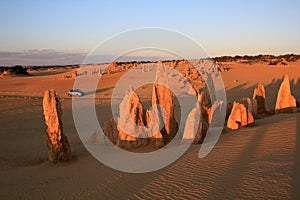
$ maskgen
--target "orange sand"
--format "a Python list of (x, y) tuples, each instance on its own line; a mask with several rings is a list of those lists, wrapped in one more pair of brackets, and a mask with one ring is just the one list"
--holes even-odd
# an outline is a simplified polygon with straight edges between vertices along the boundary
[[(197, 158), (200, 145), (193, 145), (184, 156), (171, 165), (158, 171), (144, 174), (130, 174), (117, 171), (101, 164), (86, 151), (77, 134), (72, 117), (71, 98), (67, 97), (66, 92), (73, 86), (73, 80), (63, 80), (60, 75), (71, 72), (65, 71), (46, 71), (42, 72), (33, 72), (37, 76), (27, 77), (8, 77), (0, 78), (0, 145), (0, 199), (14, 199), (18, 198), (33, 199), (41, 198), (48, 199), (64, 198), (89, 199), (222, 199), (283, 199), (300, 197), (300, 113), (292, 114), (281, 114), (258, 120), (254, 128), (245, 128), (222, 135), (217, 144), (209, 155), (202, 159)], [(292, 83), (291, 88), (293, 94), (300, 103), (300, 65), (299, 61), (291, 67), (269, 67), (268, 65), (256, 64), (251, 65), (235, 63), (223, 64), (232, 70), (222, 73), (227, 93), (228, 101), (238, 100), (243, 97), (252, 97), (254, 87), (259, 81), (264, 84), (266, 91), (266, 101), (267, 109), (274, 108), (278, 89), (282, 76), (288, 74)], [(62, 99), (64, 130), (69, 139), (75, 157), (71, 162), (55, 165), (47, 162), (47, 153), (45, 133), (46, 126), (43, 120), (41, 101), (43, 91), (50, 88), (54, 88), (59, 92)], [(103, 121), (110, 116), (109, 99), (115, 82), (124, 72), (111, 75), (104, 75), (96, 96), (96, 108), (102, 112), (98, 113), (99, 121)]]

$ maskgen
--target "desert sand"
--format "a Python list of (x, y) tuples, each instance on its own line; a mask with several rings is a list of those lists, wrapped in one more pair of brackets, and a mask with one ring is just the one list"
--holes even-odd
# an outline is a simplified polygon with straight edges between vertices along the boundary
[[(199, 159), (198, 154), (201, 144), (192, 146), (182, 157), (171, 165), (158, 171), (142, 174), (133, 174), (116, 171), (102, 164), (90, 155), (81, 142), (75, 128), (72, 113), (72, 98), (67, 96), (66, 92), (73, 87), (74, 79), (63, 79), (61, 75), (73, 73), (74, 69), (58, 70), (30, 71), (35, 76), (24, 76), (20, 77), (8, 76), (0, 78), (0, 167), (0, 199), (133, 199), (296, 199), (300, 197), (300, 113), (284, 114), (279, 114), (256, 120), (254, 127), (248, 127), (222, 134), (214, 149), (205, 158)], [(265, 86), (267, 111), (275, 107), (277, 95), (283, 75), (288, 75), (291, 83), (291, 92), (300, 103), (300, 62), (296, 61), (284, 66), (272, 66), (265, 64), (249, 64), (233, 62), (227, 62), (221, 63), (230, 70), (221, 74), (226, 88), (228, 103), (246, 97), (252, 98), (254, 89), (259, 81)], [(43, 92), (51, 87), (60, 94), (63, 112), (64, 131), (70, 142), (73, 158), (70, 162), (53, 164), (47, 160), (47, 148), (45, 136), (46, 127), (43, 116), (42, 103)], [(126, 72), (121, 72), (103, 76), (96, 92), (96, 110), (101, 111), (97, 113), (100, 122), (106, 121), (111, 115), (109, 99), (114, 88), (114, 83)]]

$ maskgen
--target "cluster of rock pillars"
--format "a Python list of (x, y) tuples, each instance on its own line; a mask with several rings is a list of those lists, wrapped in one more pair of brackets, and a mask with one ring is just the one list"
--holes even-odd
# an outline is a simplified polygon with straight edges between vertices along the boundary
[[(244, 98), (231, 104), (224, 106), (222, 101), (216, 100), (212, 101), (207, 85), (202, 92), (196, 91), (198, 101), (188, 115), (183, 133), (178, 133), (179, 126), (174, 116), (174, 95), (167, 87), (154, 83), (152, 94), (152, 105), (158, 104), (164, 108), (164, 114), (160, 109), (148, 110), (144, 109), (139, 97), (130, 85), (122, 102), (119, 106), (120, 111), (120, 115), (118, 119), (111, 117), (104, 124), (103, 131), (108, 139), (115, 145), (127, 150), (145, 146), (152, 142), (158, 149), (170, 143), (177, 134), (181, 134), (181, 139), (193, 140), (194, 145), (202, 142), (209, 127), (213, 122), (215, 126), (225, 127), (223, 130), (236, 130), (242, 127), (253, 126), (256, 118), (268, 113), (265, 106), (266, 95), (264, 87), (260, 82), (255, 89), (252, 98)], [(45, 122), (48, 127), (46, 132), (48, 151), (48, 160), (55, 163), (72, 159), (71, 149), (67, 138), (63, 131), (63, 125), (61, 117), (62, 113), (60, 102), (58, 95), (53, 89), (45, 91), (43, 99), (43, 105)], [(296, 101), (295, 97), (291, 94), (289, 78), (285, 75), (278, 92), (275, 109), (275, 113), (290, 113), (297, 112)], [(134, 135), (127, 133), (122, 127), (130, 121), (140, 127), (149, 127), (152, 123), (152, 129), (158, 131), (150, 136), (137, 133)], [(221, 112), (226, 113), (225, 122), (214, 117)], [(159, 130), (155, 125), (159, 124), (163, 117), (164, 124)], [(134, 131), (135, 126), (129, 129)]]

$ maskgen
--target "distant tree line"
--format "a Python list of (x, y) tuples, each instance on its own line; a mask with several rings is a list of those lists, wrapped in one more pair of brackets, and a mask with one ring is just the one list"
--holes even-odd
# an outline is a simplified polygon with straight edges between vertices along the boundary
[(8, 74), (17, 75), (30, 75), (28, 71), (28, 68), (26, 67), (24, 67), (20, 65), (15, 65), (17, 66), (9, 67), (0, 67), (0, 74), (1, 74), (6, 71)]
[(282, 55), (278, 56), (270, 55), (263, 55), (259, 54), (261, 55), (249, 56), (248, 55), (242, 56), (238, 56), (240, 55), (234, 56), (227, 56), (215, 57), (214, 60), (218, 62), (237, 62), (239, 61), (248, 63), (259, 62), (269, 62), (270, 65), (276, 65), (279, 63), (284, 64), (282, 65), (286, 64), (285, 61), (288, 62), (294, 62), (300, 59), (300, 55), (290, 54)]

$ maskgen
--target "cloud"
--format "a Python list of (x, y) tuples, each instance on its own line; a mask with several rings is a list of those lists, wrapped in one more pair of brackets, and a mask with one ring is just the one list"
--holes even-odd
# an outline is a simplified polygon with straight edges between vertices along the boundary
[(77, 64), (81, 64), (85, 57), (85, 54), (77, 53), (67, 53), (61, 52), (51, 49), (44, 49), (40, 50), (32, 49), (30, 50), (18, 51), (14, 52), (4, 51), (0, 51), (0, 65), (3, 66), (22, 65), (56, 65)]
[(115, 61), (156, 61), (161, 60), (174, 59), (173, 57), (157, 56), (153, 56), (149, 55), (143, 56), (139, 55), (125, 56), (117, 58), (111, 55), (91, 55), (85, 60), (87, 54), (79, 53), (67, 53), (58, 51), (51, 49), (44, 49), (40, 50), (32, 49), (31, 50), (17, 51), (16, 52), (0, 51), (0, 66), (29, 65), (33, 66), (34, 65), (42, 66), (43, 65), (70, 65), (74, 64), (105, 63)]

